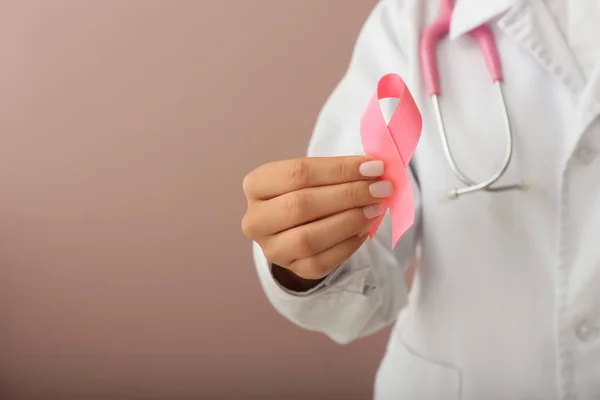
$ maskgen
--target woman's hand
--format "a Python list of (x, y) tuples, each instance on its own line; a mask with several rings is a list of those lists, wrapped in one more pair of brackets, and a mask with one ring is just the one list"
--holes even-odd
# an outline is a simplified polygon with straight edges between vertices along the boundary
[(259, 245), (269, 261), (292, 272), (298, 277), (308, 280), (318, 280), (324, 277), (354, 253), (364, 242), (373, 223), (384, 211), (380, 204), (381, 200), (391, 195), (393, 190), (391, 182), (378, 179), (383, 173), (383, 162), (363, 156), (346, 156), (342, 157), (319, 158), (313, 157), (279, 161), (262, 165), (247, 175), (242, 184), (247, 201), (247, 211), (241, 224), (244, 234)]

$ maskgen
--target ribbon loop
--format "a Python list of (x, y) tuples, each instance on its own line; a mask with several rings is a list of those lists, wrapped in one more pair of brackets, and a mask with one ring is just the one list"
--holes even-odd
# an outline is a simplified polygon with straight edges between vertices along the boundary
[[(394, 247), (399, 239), (414, 222), (415, 207), (413, 189), (407, 169), (419, 141), (422, 127), (422, 118), (414, 100), (402, 78), (395, 74), (387, 74), (380, 79), (376, 92), (372, 97), (361, 119), (360, 128), (361, 138), (365, 154), (383, 161), (385, 170), (382, 179), (391, 181), (395, 192), (387, 199), (382, 202), (382, 206), (387, 210), (389, 208), (392, 221), (392, 247)], [(388, 126), (386, 123), (378, 101), (386, 98), (398, 98), (398, 104)], [(374, 236), (384, 216), (375, 222), (370, 232), (370, 238)]]

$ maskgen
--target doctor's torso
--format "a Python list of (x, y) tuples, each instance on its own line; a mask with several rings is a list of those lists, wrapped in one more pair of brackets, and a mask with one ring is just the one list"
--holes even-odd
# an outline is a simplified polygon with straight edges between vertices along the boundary
[[(406, 391), (407, 398), (534, 399), (568, 398), (575, 393), (582, 399), (600, 398), (600, 158), (596, 157), (600, 147), (600, 65), (590, 62), (600, 60), (600, 44), (584, 41), (591, 37), (579, 34), (541, 1), (520, 2), (498, 15), (466, 10), (452, 37), (441, 43), (437, 51), (442, 85), (441, 106), (452, 151), (463, 172), (477, 181), (485, 179), (500, 166), (506, 144), (500, 103), (474, 41), (462, 31), (488, 21), (494, 31), (505, 77), (503, 87), (514, 136), (514, 159), (500, 183), (523, 182), (525, 190), (467, 195), (455, 200), (445, 200), (447, 190), (461, 185), (447, 166), (430, 102), (421, 86), (417, 53), (407, 54), (410, 86), (424, 116), (423, 136), (413, 162), (419, 178), (422, 206), (422, 258), (413, 293), (392, 335), (390, 349), (378, 373), (378, 394), (382, 399), (399, 398)], [(416, 23), (402, 32), (416, 42), (406, 46), (412, 53), (418, 49), (417, 1), (412, 3), (414, 17), (405, 18)], [(600, 19), (579, 19), (578, 23), (600, 32)], [(428, 22), (430, 10), (425, 10), (422, 18)]]
[(449, 201), (447, 191), (462, 185), (449, 168), (440, 138), (432, 104), (423, 82), (419, 57), (419, 41), (422, 30), (437, 17), (438, 1), (382, 0), (361, 31), (348, 73), (324, 106), (309, 148), (309, 156), (363, 154), (357, 129), (359, 116), (382, 75), (395, 72), (404, 78), (423, 116), (422, 136), (412, 161), (419, 206), (418, 225), (411, 234), (420, 243), (420, 262), (408, 301), (401, 299), (401, 277), (395, 270), (405, 259), (412, 245), (407, 238), (394, 249), (398, 263), (391, 262), (382, 244), (370, 244), (353, 257), (328, 292), (300, 299), (281, 293), (268, 274), (266, 264), (257, 250), (255, 257), (266, 292), (279, 311), (302, 326), (324, 332), (341, 343), (372, 333), (395, 318), (396, 308), (401, 309), (375, 383), (375, 399), (559, 400), (600, 398), (600, 67), (600, 3), (591, 1), (527, 0), (457, 0), (449, 34), (438, 46), (437, 53), (442, 92), (439, 100), (452, 152), (461, 171), (476, 181), (484, 180), (500, 166), (507, 146), (501, 107), (479, 49), (467, 32), (486, 22), (494, 32), (504, 75), (503, 89), (514, 137), (514, 157), (500, 184), (523, 183), (525, 189), (498, 193), (480, 192)]

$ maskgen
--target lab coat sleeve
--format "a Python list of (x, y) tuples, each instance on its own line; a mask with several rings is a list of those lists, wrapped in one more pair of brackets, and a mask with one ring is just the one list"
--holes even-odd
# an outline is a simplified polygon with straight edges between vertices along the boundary
[[(254, 243), (254, 258), (258, 271), (259, 279), (268, 299), (277, 311), (296, 324), (308, 330), (322, 332), (338, 343), (344, 344), (373, 333), (393, 322), (407, 301), (407, 290), (404, 278), (405, 267), (415, 254), (420, 211), (419, 190), (415, 173), (411, 168), (417, 213), (415, 225), (405, 233), (393, 251), (391, 247), (391, 224), (388, 212), (374, 238), (367, 240), (359, 250), (333, 272), (318, 286), (309, 292), (295, 293), (285, 289), (273, 278), (269, 264), (259, 246)], [(403, 13), (401, 0), (383, 0), (377, 4), (364, 25), (356, 42), (348, 69), (326, 102), (319, 115), (308, 149), (308, 156), (335, 156), (364, 154), (359, 133), (360, 118), (381, 77), (391, 72), (404, 76), (406, 62), (399, 42), (398, 13)]]

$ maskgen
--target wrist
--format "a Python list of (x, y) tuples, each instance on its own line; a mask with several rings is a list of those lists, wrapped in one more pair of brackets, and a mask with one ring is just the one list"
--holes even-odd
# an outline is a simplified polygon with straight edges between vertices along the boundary
[(286, 289), (296, 292), (305, 292), (311, 290), (325, 280), (327, 276), (320, 279), (306, 279), (297, 275), (293, 272), (276, 264), (272, 264), (271, 272), (274, 279), (282, 286)]

